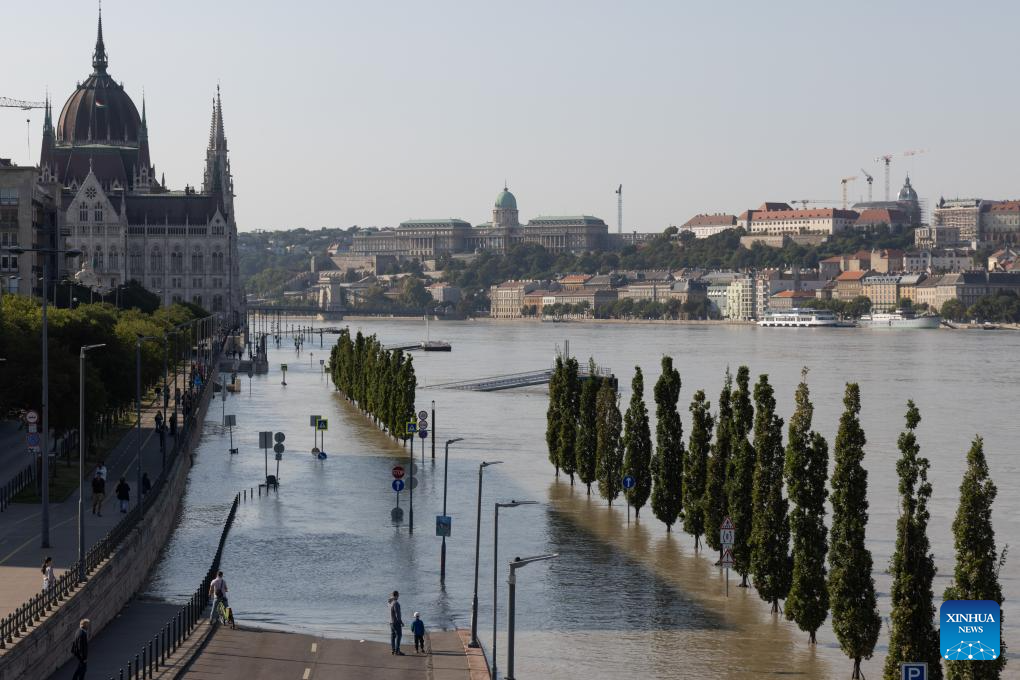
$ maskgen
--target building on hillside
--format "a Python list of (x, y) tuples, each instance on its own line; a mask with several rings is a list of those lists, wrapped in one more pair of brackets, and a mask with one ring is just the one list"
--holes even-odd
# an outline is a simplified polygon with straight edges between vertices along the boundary
[(969, 244), (960, 238), (960, 229), (958, 226), (930, 225), (925, 225), (914, 228), (914, 243), (917, 248), (926, 249), (941, 247), (954, 247)]
[(649, 242), (662, 235), (662, 234), (654, 232), (644, 232), (632, 231), (624, 233), (607, 233), (605, 245), (604, 249), (618, 251), (628, 246), (633, 246), (639, 249)]
[(1013, 200), (999, 202), (989, 206), (987, 211), (981, 213), (982, 220), (980, 238), (981, 244), (1020, 244), (1020, 201)]
[(728, 319), (743, 321), (754, 321), (757, 317), (757, 285), (755, 277), (747, 274), (732, 281), (727, 288), (726, 303), (724, 315)]
[(837, 255), (829, 257), (819, 261), (818, 271), (819, 277), (825, 280), (830, 280), (836, 277), (842, 270), (843, 258)]
[(397, 267), (397, 258), (392, 255), (359, 255), (351, 253), (340, 253), (329, 256), (337, 270), (346, 273), (349, 269), (359, 273), (378, 274), (383, 274)]
[[(879, 210), (894, 211), (905, 217), (906, 222), (901, 226), (911, 226), (916, 227), (922, 224), (924, 217), (925, 207), (911, 184), (909, 176), (906, 176), (904, 184), (897, 196), (896, 200), (888, 201), (871, 201), (855, 203), (851, 208), (863, 215), (866, 211)], [(863, 224), (860, 226), (874, 226), (874, 224)], [(891, 228), (896, 226), (890, 223)]]
[(1020, 248), (1015, 248), (1011, 246), (1007, 246), (996, 251), (989, 256), (987, 260), (987, 271), (1016, 271), (1020, 266)]
[(771, 234), (763, 232), (740, 237), (740, 246), (749, 249), (758, 244), (769, 247), (781, 248), (791, 243), (806, 247), (818, 246), (825, 242), (829, 236), (821, 233)]
[(816, 290), (796, 290), (789, 289), (782, 290), (770, 296), (767, 311), (772, 312), (780, 312), (803, 307), (809, 301), (816, 299)]
[(751, 230), (751, 224), (756, 215), (761, 213), (787, 211), (794, 210), (789, 204), (782, 202), (765, 202), (759, 208), (746, 210), (737, 217), (737, 226), (748, 232)]
[(455, 304), (461, 301), (462, 295), (461, 289), (447, 282), (436, 282), (426, 287), (429, 293), (436, 302), (441, 303)]
[(515, 280), (501, 283), (490, 288), (490, 317), (498, 319), (512, 319), (521, 318), (525, 294), (538, 289), (542, 286), (542, 282), (533, 280)]
[(932, 214), (932, 227), (948, 227), (958, 230), (958, 237), (962, 242), (975, 243), (980, 242), (981, 236), (982, 213), (988, 210), (994, 202), (981, 199), (960, 199), (946, 200), (942, 197)]
[(961, 249), (942, 248), (911, 251), (904, 254), (903, 272), (938, 272), (942, 273), (966, 271), (974, 268), (973, 251)]
[(864, 294), (862, 281), (871, 271), (844, 271), (835, 278), (835, 286), (833, 290), (832, 298), (838, 300), (845, 301), (849, 301)]
[(714, 214), (700, 214), (696, 215), (683, 224), (680, 228), (680, 232), (687, 231), (693, 233), (696, 238), (706, 238), (737, 227), (737, 219), (734, 215), (719, 213)]
[(900, 274), (890, 274), (870, 273), (861, 280), (862, 294), (870, 299), (872, 310), (885, 311), (895, 309), (899, 302), (899, 292)]
[(898, 209), (894, 208), (869, 208), (861, 211), (854, 225), (858, 230), (864, 230), (876, 227), (882, 225), (888, 226), (894, 230), (898, 230), (910, 225), (910, 218), (904, 213)]
[(91, 73), (66, 100), (55, 126), (49, 102), (45, 111), (39, 171), (42, 185), (53, 190), (58, 204), (58, 225), (67, 247), (80, 249), (102, 288), (113, 289), (133, 279), (161, 296), (164, 304), (188, 301), (224, 315), (231, 323), (243, 322), (245, 298), (240, 284), (233, 186), (219, 87), (213, 100), (211, 122), (201, 190), (188, 186), (181, 191), (170, 191), (164, 179), (157, 179), (150, 153), (145, 102), (140, 113), (129, 95), (108, 73), (108, 61), (100, 15)]
[(869, 260), (871, 269), (879, 273), (890, 273), (903, 271), (904, 267), (904, 252), (897, 249), (876, 249), (871, 252)]
[(763, 234), (774, 235), (814, 234), (833, 235), (852, 229), (859, 215), (855, 211), (830, 208), (811, 208), (809, 209), (765, 210), (761, 209), (754, 211), (750, 219), (750, 231), (752, 235)]
[(7, 247), (55, 247), (59, 242), (57, 223), (57, 206), (54, 187), (45, 187), (38, 182), (38, 168), (16, 166), (7, 159), (0, 159), (0, 285), (4, 294), (42, 295), (42, 269), (44, 258), (48, 258), (48, 287), (70, 276), (73, 269), (66, 258), (27, 252), (20, 255), (7, 252)]

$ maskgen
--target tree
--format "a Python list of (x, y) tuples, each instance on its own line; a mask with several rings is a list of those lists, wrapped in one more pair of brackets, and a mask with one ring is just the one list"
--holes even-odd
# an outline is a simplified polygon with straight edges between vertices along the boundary
[(860, 660), (872, 658), (882, 621), (877, 608), (874, 581), (872, 575), (872, 557), (864, 542), (868, 517), (867, 483), (868, 473), (862, 466), (866, 436), (859, 422), (860, 404), (860, 391), (857, 383), (847, 383), (844, 399), (844, 410), (834, 445), (835, 469), (831, 480), (833, 515), (830, 537), (828, 589), (832, 612), (832, 626), (842, 651), (854, 661), (852, 679), (861, 679)]
[(600, 495), (607, 500), (610, 506), (620, 493), (622, 481), (623, 457), (623, 450), (621, 439), (622, 419), (618, 404), (618, 398), (615, 386), (611, 380), (603, 380), (596, 399), (597, 423), (596, 427), (597, 443), (596, 467)]
[(681, 384), (680, 374), (673, 366), (672, 359), (667, 356), (661, 360), (662, 371), (654, 389), (657, 422), (656, 431), (657, 450), (653, 466), (655, 479), (651, 500), (653, 513), (666, 525), (668, 533), (682, 511), (682, 496), (684, 453), (682, 423), (677, 408)]
[(787, 513), (788, 502), (783, 495), (784, 454), (782, 440), (783, 419), (775, 414), (776, 403), (773, 389), (768, 380), (768, 376), (763, 374), (759, 378), (754, 390), (755, 406), (754, 446), (756, 455), (752, 494), (751, 570), (754, 584), (761, 599), (771, 603), (773, 614), (779, 612), (779, 600), (787, 598), (791, 579), (790, 530)]
[(826, 585), (826, 566), (827, 539), (824, 518), (825, 512), (828, 448), (825, 439), (818, 433), (811, 430), (813, 409), (806, 380), (807, 372), (805, 367), (795, 396), (796, 408), (790, 423), (784, 470), (789, 497), (793, 507), (790, 516), (793, 567), (790, 591), (787, 597), (785, 615), (787, 619), (795, 621), (802, 630), (809, 633), (810, 643), (814, 645), (816, 632), (827, 617), (829, 603)]
[(716, 421), (716, 431), (715, 440), (707, 466), (707, 474), (705, 495), (703, 502), (704, 526), (706, 541), (712, 549), (722, 551), (719, 536), (720, 527), (727, 514), (726, 475), (732, 442), (730, 431), (732, 424), (731, 396), (732, 390), (732, 376), (727, 368), (723, 389), (719, 398), (719, 409)]
[(633, 477), (635, 485), (624, 492), (629, 504), (635, 508), (635, 518), (639, 515), (640, 508), (647, 502), (652, 487), (651, 468), (651, 442), (647, 410), (643, 398), (643, 377), (640, 367), (635, 367), (635, 374), (632, 383), (632, 393), (630, 403), (624, 418), (624, 431), (623, 440), (625, 452), (624, 465), (625, 475)]
[(753, 423), (753, 411), (749, 381), (749, 368), (741, 365), (738, 369), (736, 382), (737, 387), (732, 396), (731, 454), (727, 468), (727, 500), (729, 516), (734, 524), (734, 544), (733, 548), (734, 568), (742, 577), (740, 587), (747, 587), (747, 577), (750, 571), (750, 539), (752, 531), (752, 492), (755, 463), (755, 452), (748, 439)]
[(559, 410), (560, 414), (560, 425), (558, 449), (559, 466), (570, 478), (571, 487), (573, 486), (576, 463), (575, 445), (579, 412), (580, 394), (578, 372), (578, 361), (574, 358), (568, 358), (564, 363), (564, 377), (561, 385)]
[(400, 296), (400, 301), (407, 307), (411, 309), (420, 310), (424, 309), (435, 303), (431, 295), (425, 287), (421, 280), (412, 276), (409, 276), (404, 279)]
[(576, 468), (581, 481), (587, 486), (587, 494), (591, 495), (591, 485), (596, 479), (597, 447), (597, 408), (596, 403), (601, 381), (596, 375), (594, 359), (589, 358), (589, 377), (584, 380), (581, 390), (579, 408), (578, 428), (575, 446)]
[(547, 423), (546, 438), (549, 460), (555, 467), (557, 478), (559, 474), (560, 464), (558, 452), (559, 448), (560, 424), (560, 394), (564, 379), (564, 365), (562, 357), (557, 356), (554, 370), (549, 382), (549, 403), (547, 411)]
[(695, 537), (695, 551), (699, 549), (701, 536), (704, 532), (704, 512), (703, 507), (705, 492), (708, 456), (711, 444), (713, 421), (710, 411), (710, 405), (703, 390), (698, 390), (695, 394), (689, 409), (692, 415), (692, 427), (684, 464), (683, 495), (681, 503), (684, 510), (683, 522), (685, 531)]
[(960, 500), (953, 526), (956, 561), (953, 580), (944, 593), (944, 600), (991, 600), (1000, 604), (1000, 638), (997, 658), (976, 663), (967, 661), (946, 661), (947, 675), (950, 680), (998, 680), (1007, 662), (1005, 641), (1001, 636), (1001, 608), (1003, 596), (998, 574), (1005, 562), (1006, 550), (999, 557), (992, 522), (992, 506), (998, 489), (990, 477), (981, 437), (975, 437), (967, 456), (967, 468), (960, 489)]
[(949, 320), (956, 321), (961, 321), (965, 320), (967, 313), (966, 308), (960, 300), (954, 298), (944, 302), (940, 310), (941, 316)]
[(897, 443), (902, 455), (896, 463), (900, 504), (896, 543), (889, 570), (892, 577), (891, 600), (891, 625), (889, 647), (884, 668), (884, 679), (896, 680), (900, 677), (899, 663), (909, 661), (928, 662), (929, 677), (938, 680), (943, 678), (939, 645), (939, 634), (934, 625), (935, 615), (932, 584), (936, 570), (927, 533), (929, 514), (927, 507), (933, 489), (926, 476), (930, 465), (926, 458), (919, 456), (920, 450), (914, 431), (922, 418), (913, 401), (907, 401), (906, 428), (899, 436)]

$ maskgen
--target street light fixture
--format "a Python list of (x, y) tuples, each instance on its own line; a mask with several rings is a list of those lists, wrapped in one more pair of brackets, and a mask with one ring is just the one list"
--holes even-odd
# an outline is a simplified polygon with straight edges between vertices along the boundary
[(85, 581), (85, 549), (84, 526), (84, 498), (85, 494), (84, 481), (84, 466), (86, 441), (85, 418), (85, 387), (86, 353), (91, 350), (105, 347), (106, 343), (88, 345), (80, 347), (80, 379), (79, 402), (79, 486), (78, 519), (78, 581)]
[(50, 548), (49, 537), (50, 522), (49, 517), (49, 450), (48, 431), (49, 427), (48, 380), (48, 313), (47, 289), (49, 273), (49, 255), (62, 254), (66, 257), (76, 257), (81, 255), (82, 251), (75, 249), (43, 248), (25, 248), (18, 246), (13, 246), (6, 249), (10, 254), (19, 255), (29, 252), (43, 254), (42, 275), (42, 411), (41, 446), (42, 455), (41, 466), (41, 548)]
[[(443, 516), (447, 516), (447, 490), (448, 468), (448, 457), (450, 444), (464, 440), (459, 437), (453, 439), (447, 440), (445, 444), (444, 465), (443, 509)], [(446, 560), (446, 537), (444, 533), (442, 538), (441, 555), (441, 584), (445, 584)], [(422, 445), (424, 450), (424, 441)]]
[(468, 646), (474, 648), (481, 647), (477, 634), (478, 604), (478, 587), (479, 565), (480, 535), (481, 504), (483, 473), (484, 468), (493, 465), (502, 464), (503, 461), (484, 461), (479, 464), (478, 479), (477, 512), (476, 523), (476, 538), (474, 572), (474, 583), (472, 603), (471, 630), (471, 638)]
[(558, 553), (523, 558), (517, 557), (509, 565), (508, 586), (509, 590), (508, 599), (508, 630), (507, 673), (503, 680), (514, 680), (514, 650), (515, 628), (515, 601), (516, 579), (516, 570), (534, 562), (548, 560), (558, 557)]
[(492, 649), (492, 679), (498, 678), (497, 667), (497, 626), (498, 604), (498, 520), (500, 508), (511, 508), (526, 505), (537, 504), (537, 501), (523, 501), (511, 500), (510, 502), (504, 503), (495, 502), (494, 511), (494, 552), (493, 575), (493, 626)]

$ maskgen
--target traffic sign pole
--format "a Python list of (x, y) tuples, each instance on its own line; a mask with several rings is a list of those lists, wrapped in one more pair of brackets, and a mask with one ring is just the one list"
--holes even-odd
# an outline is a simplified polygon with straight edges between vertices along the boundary
[(414, 438), (413, 433), (410, 439), (410, 467), (411, 473), (409, 487), (410, 485), (409, 496), (409, 511), (408, 515), (409, 519), (409, 533), (413, 533), (414, 525), (413, 502), (414, 461), (414, 457), (413, 453), (414, 447)]

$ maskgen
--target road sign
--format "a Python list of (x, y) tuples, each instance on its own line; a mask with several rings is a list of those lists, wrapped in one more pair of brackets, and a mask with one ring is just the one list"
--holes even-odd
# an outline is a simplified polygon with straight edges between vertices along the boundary
[(28, 410), (25, 415), (25, 419), (27, 423), (32, 424), (37, 423), (39, 419), (39, 413), (33, 410)]
[(411, 477), (409, 481), (409, 485), (411, 490), (413, 490), (417, 488), (418, 484), (418, 478), (416, 477)]
[(278, 452), (274, 456), (276, 461), (281, 461), (283, 457), (282, 453)]
[(28, 424), (27, 427), (27, 431), (30, 433), (34, 433), (39, 431), (38, 427), (39, 428), (38, 424)]
[(269, 448), (273, 445), (272, 438), (274, 434), (270, 431), (259, 431), (259, 447), (264, 449)]
[(320, 366), (324, 365), (324, 359), (321, 359), (319, 360)]
[(734, 525), (729, 517), (725, 517), (721, 525), (721, 529), (729, 529), (731, 530), (735, 528)]
[(288, 369), (287, 364), (281, 364), (281, 370), (283, 371), (287, 371)]
[(394, 479), (391, 484), (392, 489), (397, 492), (402, 491), (405, 487), (405, 483), (400, 479)]
[(927, 680), (927, 662), (905, 662), (900, 664), (901, 676), (901, 680)]
[(254, 372), (252, 368), (250, 366), (247, 373), (249, 379), (253, 378)]
[(273, 449), (277, 454), (281, 454), (284, 452), (285, 448), (283, 444), (282, 443), (278, 443), (274, 445)]
[(735, 529), (720, 529), (720, 542), (723, 547), (732, 547), (735, 541)]
[(224, 420), (223, 425), (226, 427), (232, 427), (236, 426), (236, 414), (228, 414), (224, 416)]
[(417, 424), (413, 421), (409, 421), (406, 426), (406, 434), (410, 435), (413, 434), (417, 431)]
[(321, 417), (320, 415), (311, 415), (309, 416), (310, 420), (310, 426), (312, 427), (316, 427), (318, 422)]
[(725, 548), (723, 552), (721, 564), (724, 567), (729, 568), (734, 565), (734, 557), (731, 548)]
[(626, 490), (634, 487), (636, 482), (633, 477), (628, 475), (623, 478), (623, 486)]
[(328, 455), (324, 452), (320, 451), (317, 455), (318, 459), (321, 460), (326, 460)]
[(392, 468), (392, 476), (396, 479), (402, 479), (405, 474), (405, 469), (401, 466), (397, 465)]
[(403, 518), (403, 509), (399, 507), (394, 507), (391, 511), (391, 519), (394, 523), (398, 523), (402, 522)]
[(418, 412), (418, 416), (420, 420), (427, 420), (428, 415), (428, 411), (422, 410)]
[(39, 447), (41, 442), (39, 433), (29, 433), (27, 436), (27, 440), (28, 446), (34, 448)]
[(328, 431), (328, 419), (320, 419), (317, 423), (317, 430), (324, 431)]
[(450, 516), (438, 515), (436, 517), (436, 536), (444, 537), (448, 537), (451, 535), (452, 527), (452, 519)]
[(419, 437), (422, 439), (427, 439), (429, 435), (428, 430), (424, 429), (420, 429), (418, 433)]
[(276, 432), (273, 436), (274, 441), (278, 443), (281, 443), (285, 441), (285, 434), (282, 432)]

